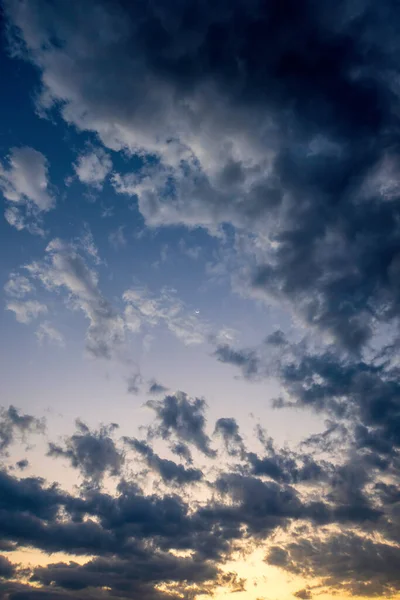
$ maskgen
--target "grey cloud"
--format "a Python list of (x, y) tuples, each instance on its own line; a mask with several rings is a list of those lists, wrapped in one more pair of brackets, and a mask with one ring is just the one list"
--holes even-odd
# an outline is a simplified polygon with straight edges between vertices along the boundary
[(297, 598), (301, 599), (302, 600), (311, 600), (312, 596), (310, 589), (304, 588), (303, 589), (296, 591), (293, 595)]
[(155, 380), (153, 380), (149, 382), (149, 384), (148, 393), (152, 395), (165, 394), (168, 390), (169, 389), (159, 383)]
[(197, 398), (191, 400), (184, 392), (178, 392), (174, 395), (166, 395), (162, 401), (148, 401), (147, 405), (154, 410), (157, 418), (157, 424), (153, 430), (153, 435), (159, 435), (164, 439), (169, 439), (173, 433), (182, 441), (191, 444), (206, 455), (211, 457), (215, 456), (215, 452), (210, 445), (211, 441), (205, 430), (206, 422), (204, 411), (206, 404), (204, 399)]
[(230, 455), (234, 456), (244, 451), (243, 440), (239, 433), (239, 427), (235, 419), (231, 418), (221, 418), (216, 421), (215, 427), (214, 434), (220, 435), (224, 442), (225, 446), (227, 450)]
[(44, 433), (45, 429), (45, 423), (44, 419), (39, 419), (31, 415), (20, 413), (17, 408), (12, 405), (10, 405), (8, 409), (0, 408), (0, 452), (6, 452), (11, 445), (20, 438), (25, 441), (28, 435), (36, 433)]
[(29, 461), (26, 459), (22, 459), (18, 461), (17, 460), (16, 466), (22, 471), (29, 467)]
[(6, 557), (0, 555), (0, 578), (8, 579), (12, 577), (15, 573), (16, 569), (15, 565)]
[(80, 470), (84, 478), (88, 480), (95, 485), (99, 485), (106, 474), (113, 476), (119, 475), (124, 461), (123, 455), (117, 448), (112, 436), (113, 432), (117, 426), (113, 424), (109, 426), (103, 426), (97, 431), (91, 431), (82, 421), (76, 420), (77, 432), (66, 439), (64, 447), (53, 443), (49, 444), (48, 455), (54, 457), (63, 457), (68, 459), (73, 467)]
[[(286, 569), (296, 574), (321, 578), (324, 586), (329, 590), (341, 590), (357, 596), (390, 596), (398, 592), (400, 585), (397, 566), (399, 559), (399, 549), (394, 546), (362, 537), (354, 533), (334, 534), (319, 538), (301, 539), (297, 542), (290, 543), (281, 548), (277, 547), (272, 547), (267, 558), (267, 562)], [(342, 560), (345, 555), (347, 560)]]
[(183, 459), (190, 465), (193, 461), (192, 456), (190, 450), (188, 446), (182, 442), (177, 442), (173, 444), (172, 443), (171, 450), (172, 452), (178, 456)]
[(203, 474), (201, 470), (194, 468), (187, 468), (170, 460), (161, 458), (153, 450), (146, 442), (131, 438), (125, 438), (125, 442), (139, 454), (144, 458), (148, 466), (161, 476), (162, 480), (167, 483), (180, 485), (198, 482), (203, 479)]
[(131, 394), (137, 395), (141, 390), (141, 387), (143, 383), (143, 379), (140, 373), (138, 373), (131, 375), (127, 380), (127, 392)]
[(218, 346), (214, 354), (220, 362), (233, 365), (241, 368), (245, 377), (249, 377), (250, 378), (258, 373), (259, 367), (259, 360), (255, 353), (251, 350), (234, 350), (227, 344)]

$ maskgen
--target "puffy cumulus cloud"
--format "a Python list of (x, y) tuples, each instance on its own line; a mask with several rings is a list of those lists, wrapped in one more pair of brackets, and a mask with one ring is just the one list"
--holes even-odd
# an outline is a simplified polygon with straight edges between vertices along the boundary
[(117, 448), (115, 442), (112, 437), (113, 432), (118, 426), (114, 424), (107, 426), (103, 426), (97, 431), (91, 431), (87, 425), (78, 419), (76, 422), (77, 431), (72, 436), (67, 438), (63, 446), (51, 442), (49, 445), (48, 455), (54, 457), (59, 457), (68, 459), (71, 465), (80, 471), (84, 479), (95, 485), (99, 485), (106, 474), (113, 476), (119, 475), (124, 461), (124, 456)]
[(100, 147), (91, 149), (90, 150), (79, 155), (74, 167), (76, 175), (81, 182), (100, 190), (102, 189), (104, 181), (112, 169), (112, 161), (110, 155)]
[(381, 6), (369, 0), (346, 1), (329, 5), (313, 0), (299, 3), (294, 0), (215, 2), (203, 4), (174, 2), (167, 10), (163, 2), (140, 3), (91, 1), (67, 11), (61, 0), (43, 8), (39, 1), (7, 2), (4, 9), (11, 25), (13, 50), (34, 63), (41, 74), (42, 88), (38, 103), (43, 111), (59, 110), (63, 118), (81, 130), (94, 131), (106, 147), (141, 155), (143, 165), (137, 172), (112, 176), (116, 191), (136, 196), (143, 216), (150, 225), (184, 224), (193, 227), (201, 225), (216, 233), (221, 224), (230, 223), (267, 240), (255, 272), (248, 275), (255, 292), (293, 308), (308, 325), (321, 329), (349, 351), (358, 352), (368, 343), (377, 322), (398, 322), (399, 302), (396, 280), (399, 262), (397, 124), (399, 46), (394, 42), (398, 8), (392, 1)]
[(29, 147), (11, 148), (7, 164), (0, 163), (0, 188), (4, 197), (9, 204), (5, 212), (5, 216), (8, 222), (19, 230), (26, 228), (33, 233), (43, 233), (38, 221), (38, 217), (41, 212), (46, 212), (55, 207), (55, 200), (50, 190), (48, 175), (48, 163), (46, 157), (40, 152)]
[(151, 436), (160, 436), (164, 439), (168, 439), (174, 434), (179, 440), (192, 445), (209, 457), (215, 456), (215, 451), (211, 447), (211, 441), (206, 432), (206, 419), (204, 413), (206, 405), (205, 400), (200, 398), (192, 399), (187, 396), (184, 392), (178, 392), (172, 395), (166, 395), (162, 401), (149, 400), (146, 405), (154, 410), (156, 417), (156, 425), (150, 430)]
[(45, 429), (45, 421), (28, 414), (21, 414), (17, 408), (12, 405), (7, 409), (0, 407), (0, 452), (4, 454), (15, 441), (21, 440), (25, 441), (30, 434), (39, 433), (44, 433)]
[(34, 300), (25, 300), (19, 301), (15, 300), (13, 301), (9, 301), (6, 305), (6, 309), (12, 312), (14, 312), (16, 320), (20, 323), (27, 324), (41, 315), (46, 314), (48, 310), (46, 305), (38, 301)]

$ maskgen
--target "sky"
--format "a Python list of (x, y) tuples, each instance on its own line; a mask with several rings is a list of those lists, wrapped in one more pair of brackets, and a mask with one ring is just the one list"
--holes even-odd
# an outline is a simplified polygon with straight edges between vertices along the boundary
[(399, 6), (397, 0), (212, 0), (1, 0), (0, 205), (0, 599), (9, 600), (267, 600), (400, 599), (400, 154), (400, 69)]

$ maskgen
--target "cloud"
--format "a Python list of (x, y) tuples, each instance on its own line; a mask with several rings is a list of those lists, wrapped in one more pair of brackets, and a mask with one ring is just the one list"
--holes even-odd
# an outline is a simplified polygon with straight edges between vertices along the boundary
[(9, 202), (22, 203), (32, 202), (39, 211), (47, 211), (54, 207), (54, 199), (50, 194), (48, 190), (49, 185), (48, 178), (48, 168), (47, 161), (43, 154), (29, 147), (22, 148), (13, 148), (10, 153), (8, 170), (3, 164), (0, 168), (0, 185), (4, 196)]
[(141, 389), (141, 387), (143, 383), (143, 379), (140, 373), (136, 373), (136, 374), (131, 375), (127, 380), (128, 387), (127, 388), (128, 393), (135, 394), (135, 395), (139, 393)]
[(40, 281), (48, 291), (64, 291), (68, 294), (67, 301), (70, 308), (81, 310), (89, 320), (89, 326), (86, 336), (86, 347), (89, 354), (94, 357), (110, 359), (123, 345), (125, 333), (125, 324), (123, 319), (103, 296), (98, 288), (98, 275), (85, 261), (73, 244), (68, 244), (58, 239), (54, 239), (47, 246), (45, 259), (39, 262), (33, 262), (25, 266), (31, 277)]
[[(342, 590), (342, 593), (350, 593), (356, 596), (390, 596), (397, 593), (400, 588), (398, 572), (395, 566), (399, 559), (399, 551), (398, 547), (369, 539), (363, 538), (352, 532), (335, 534), (319, 538), (301, 539), (297, 542), (290, 543), (283, 547), (272, 547), (267, 558), (268, 563), (281, 567), (298, 575), (305, 574), (314, 576), (322, 579), (322, 583), (329, 589)], [(310, 596), (297, 596), (301, 598)], [(345, 555), (347, 560), (342, 560)]]
[(137, 287), (126, 290), (123, 295), (123, 299), (126, 303), (125, 316), (127, 327), (133, 331), (139, 330), (142, 325), (153, 327), (159, 324), (164, 324), (168, 330), (186, 345), (195, 345), (204, 343), (212, 332), (209, 324), (200, 320), (195, 314), (190, 314), (184, 304), (177, 296), (175, 290), (163, 289), (159, 297), (152, 295), (147, 289)]
[[(176, 593), (184, 598), (211, 592), (222, 580), (219, 568), (241, 546), (270, 543), (267, 561), (305, 579), (297, 598), (311, 596), (307, 579), (317, 579), (325, 591), (339, 594), (390, 596), (400, 591), (398, 574), (400, 433), (398, 348), (400, 255), (398, 153), (399, 48), (397, 43), (398, 7), (365, 0), (333, 3), (287, 0), (192, 3), (111, 3), (101, 0), (66, 7), (62, 0), (47, 3), (5, 0), (5, 11), (13, 51), (34, 64), (42, 82), (36, 107), (44, 114), (56, 113), (80, 131), (89, 132), (104, 146), (79, 156), (75, 168), (80, 180), (100, 190), (108, 176), (115, 192), (133, 197), (148, 226), (204, 227), (224, 244), (215, 269), (229, 276), (235, 290), (292, 311), (295, 323), (307, 329), (306, 339), (292, 344), (279, 329), (256, 348), (233, 348), (166, 288), (157, 296), (140, 287), (126, 290), (119, 311), (102, 295), (99, 284), (98, 255), (91, 235), (69, 245), (54, 239), (47, 247), (45, 259), (28, 265), (29, 281), (13, 273), (6, 287), (9, 308), (24, 323), (45, 312), (45, 306), (29, 296), (31, 281), (40, 281), (47, 290), (64, 294), (69, 307), (80, 310), (88, 319), (87, 350), (96, 357), (113, 358), (124, 348), (126, 335), (162, 325), (186, 344), (213, 343), (216, 360), (237, 367), (246, 379), (275, 378), (282, 390), (273, 407), (313, 410), (325, 421), (324, 430), (311, 434), (297, 448), (279, 447), (258, 429), (262, 451), (247, 448), (236, 420), (221, 416), (213, 429), (228, 451), (230, 465), (214, 449), (207, 428), (205, 400), (177, 392), (147, 402), (155, 416), (144, 442), (130, 437), (128, 442), (153, 474), (141, 490), (139, 473), (126, 470), (123, 451), (108, 427), (93, 430), (78, 421), (78, 431), (59, 445), (51, 444), (49, 454), (66, 459), (90, 484), (71, 494), (38, 478), (19, 478), (0, 472), (1, 497), (0, 528), (6, 544), (92, 557), (85, 565), (65, 562), (37, 569), (28, 583), (11, 593), (66, 598), (86, 594), (154, 600)], [(7, 202), (6, 219), (17, 228), (42, 232), (38, 216), (53, 206), (45, 157), (31, 149), (15, 149), (0, 170), (1, 186)], [(123, 152), (138, 168), (112, 173), (108, 150)], [(5, 450), (22, 428), (8, 415), (1, 433)], [(186, 465), (168, 459), (152, 447), (163, 441)], [(177, 493), (177, 487), (194, 481), (203, 494)], [(104, 491), (103, 479), (115, 475), (116, 493)], [(196, 462), (199, 458), (215, 459), (206, 475)], [(110, 243), (123, 243), (118, 229), (111, 232)], [(155, 382), (148, 391), (165, 395), (166, 390)], [(127, 384), (136, 392), (139, 382), (134, 374)], [(46, 320), (38, 329), (51, 338)], [(379, 354), (374, 345), (388, 343)]]
[(165, 394), (168, 390), (169, 389), (159, 383), (155, 380), (151, 380), (149, 383), (148, 393), (151, 395)]
[(11, 273), (7, 282), (4, 287), (4, 289), (7, 295), (18, 298), (22, 298), (28, 294), (31, 294), (34, 290), (33, 286), (27, 277), (20, 275), (16, 273)]
[(80, 470), (84, 478), (94, 485), (99, 485), (106, 474), (113, 476), (119, 475), (124, 461), (123, 453), (119, 452), (112, 437), (113, 432), (118, 425), (103, 426), (97, 431), (91, 431), (79, 418), (76, 422), (77, 432), (70, 437), (66, 439), (64, 447), (51, 442), (49, 445), (48, 455), (54, 457), (67, 458), (72, 467)]
[(0, 452), (5, 453), (14, 442), (20, 440), (25, 441), (30, 434), (35, 434), (44, 433), (45, 429), (45, 421), (28, 414), (21, 414), (16, 407), (10, 405), (8, 409), (1, 407), (0, 410)]
[(243, 440), (239, 433), (239, 427), (236, 421), (232, 418), (219, 418), (216, 423), (214, 433), (221, 436), (224, 442), (225, 446), (227, 450), (230, 455), (234, 456), (240, 453), (244, 450)]
[(39, 316), (48, 312), (47, 306), (46, 305), (35, 300), (28, 300), (20, 301), (14, 300), (16, 301), (11, 301), (6, 304), (6, 309), (15, 313), (16, 320), (20, 323), (29, 324), (33, 320), (39, 317)]
[(125, 438), (125, 442), (139, 454), (144, 458), (149, 468), (150, 468), (160, 475), (161, 478), (165, 483), (181, 485), (198, 482), (203, 479), (203, 474), (201, 470), (194, 468), (187, 468), (170, 460), (161, 458), (153, 450), (146, 442), (131, 438)]
[(65, 345), (65, 341), (63, 336), (50, 322), (46, 321), (41, 323), (36, 331), (36, 335), (38, 339), (40, 344), (42, 344), (46, 342), (52, 344), (57, 345), (61, 347)]
[[(133, 173), (114, 173), (112, 182), (117, 192), (136, 196), (140, 211), (150, 226), (184, 224), (190, 227), (205, 226), (215, 235), (224, 222), (251, 232), (255, 240), (267, 239), (253, 273), (248, 273), (247, 285), (257, 294), (291, 308), (308, 325), (324, 332), (347, 350), (357, 354), (368, 343), (377, 322), (398, 322), (399, 308), (396, 280), (398, 270), (397, 159), (397, 47), (390, 42), (395, 36), (396, 7), (392, 4), (385, 10), (366, 0), (354, 6), (350, 0), (330, 6), (309, 0), (301, 4), (288, 0), (283, 11), (279, 3), (236, 2), (229, 7), (218, 3), (196, 12), (196, 24), (188, 28), (185, 4), (177, 3), (167, 11), (159, 3), (110, 6), (107, 2), (89, 3), (84, 16), (78, 6), (68, 15), (61, 1), (39, 12), (37, 3), (6, 3), (6, 13), (14, 30), (13, 49), (38, 66), (43, 87), (37, 103), (42, 111), (58, 110), (66, 121), (81, 130), (94, 132), (106, 147), (140, 155), (143, 166)], [(216, 50), (225, 39), (224, 52)]]
[(178, 392), (174, 395), (166, 395), (163, 400), (159, 401), (149, 400), (146, 405), (153, 409), (156, 415), (156, 424), (151, 433), (168, 440), (173, 434), (180, 440), (194, 446), (206, 455), (211, 457), (215, 456), (215, 451), (210, 447), (211, 441), (205, 431), (206, 421), (204, 414), (204, 410), (206, 405), (205, 400), (200, 398), (190, 399), (184, 392)]
[(293, 594), (296, 598), (298, 598), (302, 600), (311, 600), (312, 596), (312, 594), (310, 590), (305, 588), (302, 589), (297, 591)]
[(19, 230), (26, 228), (33, 233), (41, 233), (41, 229), (37, 222), (38, 217), (41, 212), (46, 212), (55, 207), (55, 200), (50, 190), (48, 175), (48, 163), (46, 157), (40, 152), (29, 147), (11, 148), (7, 164), (0, 163), (0, 188), (4, 197), (9, 204), (5, 212), (5, 216), (8, 222)]
[(96, 147), (89, 151), (90, 152), (80, 154), (74, 166), (75, 171), (78, 178), (81, 182), (96, 189), (101, 190), (103, 186), (104, 181), (112, 169), (112, 161), (109, 154), (100, 147)]
[[(156, 422), (150, 427), (147, 441), (126, 437), (122, 439), (124, 451), (113, 437), (115, 425), (92, 430), (78, 420), (76, 432), (61, 445), (49, 444), (49, 455), (66, 460), (83, 475), (85, 485), (66, 493), (57, 484), (49, 485), (39, 477), (18, 477), (0, 470), (0, 494), (2, 501), (0, 520), (3, 542), (12, 544), (14, 549), (29, 546), (49, 553), (58, 552), (91, 557), (83, 566), (72, 560), (33, 569), (29, 575), (42, 592), (69, 593), (75, 599), (84, 590), (109, 588), (105, 597), (121, 594), (128, 600), (140, 593), (159, 600), (169, 591), (210, 593), (221, 585), (232, 590), (244, 587), (233, 575), (222, 574), (221, 567), (239, 545), (245, 552), (247, 543), (269, 542), (268, 562), (305, 578), (317, 578), (324, 590), (387, 595), (398, 590), (397, 557), (400, 530), (397, 512), (398, 496), (397, 485), (390, 488), (376, 470), (368, 471), (360, 456), (344, 455), (325, 468), (323, 487), (319, 476), (307, 479), (299, 476), (305, 456), (274, 448), (272, 441), (260, 429), (257, 434), (264, 447), (265, 458), (276, 460), (277, 476), (268, 468), (256, 470), (256, 455), (247, 451), (233, 419), (220, 418), (216, 429), (241, 452), (229, 456), (234, 465), (214, 460), (205, 478), (204, 471), (195, 465), (187, 467), (160, 456), (149, 443), (152, 438), (183, 439), (171, 449), (187, 462), (194, 461), (187, 448), (189, 444), (210, 457), (214, 456), (205, 428), (204, 401), (192, 400), (182, 393), (152, 403)], [(136, 451), (156, 479), (153, 492), (148, 478), (140, 478), (137, 463), (124, 460), (127, 448)], [(105, 475), (117, 476), (115, 492), (105, 491), (103, 486)], [(18, 415), (16, 422), (31, 426), (31, 419)], [(192, 482), (204, 494), (190, 493)], [(185, 485), (185, 495), (176, 491)], [(374, 565), (367, 580), (368, 565)], [(22, 585), (18, 577), (13, 585)], [(376, 533), (381, 541), (371, 538)]]
[(259, 369), (259, 362), (255, 353), (251, 350), (234, 350), (227, 344), (218, 346), (214, 354), (220, 362), (233, 365), (241, 368), (245, 376), (250, 378), (256, 375)]
[(0, 578), (8, 579), (13, 577), (15, 573), (16, 569), (16, 568), (14, 564), (10, 562), (8, 558), (4, 556), (0, 556)]

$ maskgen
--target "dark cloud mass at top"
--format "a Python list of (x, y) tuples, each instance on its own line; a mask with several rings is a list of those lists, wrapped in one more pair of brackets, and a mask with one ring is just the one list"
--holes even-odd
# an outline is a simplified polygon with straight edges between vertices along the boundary
[[(0, 412), (0, 549), (0, 598), (5, 600), (194, 599), (219, 591), (255, 593), (238, 574), (229, 570), (231, 559), (256, 548), (263, 550), (265, 563), (304, 581), (292, 597), (307, 599), (323, 594), (351, 597), (400, 597), (400, 373), (398, 363), (400, 303), (400, 161), (399, 157), (400, 5), (397, 0), (136, 0), (2, 0), (2, 12), (9, 55), (33, 65), (39, 82), (34, 94), (37, 116), (61, 121), (96, 140), (73, 163), (73, 177), (100, 194), (103, 188), (134, 199), (147, 228), (181, 226), (204, 229), (227, 251), (228, 274), (234, 290), (290, 311), (297, 335), (278, 329), (271, 334), (258, 322), (263, 342), (256, 348), (232, 341), (234, 334), (217, 335), (195, 310), (187, 317), (185, 305), (168, 288), (158, 297), (136, 285), (122, 293), (119, 310), (100, 291), (101, 262), (89, 228), (81, 239), (66, 244), (57, 237), (46, 243), (44, 260), (25, 261), (23, 276), (13, 271), (4, 289), (18, 321), (26, 324), (49, 311), (48, 306), (24, 297), (41, 286), (46, 293), (65, 294), (65, 304), (88, 320), (87, 355), (129, 366), (128, 390), (133, 404), (144, 388), (151, 420), (139, 431), (121, 435), (116, 424), (90, 426), (78, 418), (75, 432), (56, 439), (48, 432), (46, 459), (56, 468), (67, 465), (79, 476), (75, 485), (48, 482), (30, 469), (37, 457), (9, 459), (13, 445), (45, 431), (44, 421), (11, 407)], [(231, 365), (247, 382), (275, 380), (280, 390), (272, 403), (282, 416), (310, 411), (325, 421), (325, 430), (305, 435), (296, 446), (279, 445), (260, 424), (250, 440), (236, 417), (211, 411), (203, 397), (195, 397), (142, 376), (131, 358), (128, 335), (143, 329), (147, 352), (153, 340), (147, 329), (161, 323), (186, 345), (210, 343), (213, 361)], [(50, 185), (50, 160), (30, 147), (12, 150), (0, 163), (0, 187), (6, 203), (6, 221), (18, 230), (47, 237), (41, 220), (55, 205), (56, 189)], [(61, 558), (36, 567), (13, 560), (13, 552), (28, 548)], [(132, 241), (128, 222), (110, 233), (115, 253)], [(64, 344), (64, 337), (47, 321), (36, 331), (38, 339)], [(191, 249), (196, 261), (204, 248)]]
[(395, 24), (399, 16), (397, 2), (347, 1), (331, 3), (308, 0), (258, 0), (226, 2), (113, 2), (88, 0), (83, 8), (78, 2), (67, 7), (62, 0), (53, 2), (5, 0), (5, 11), (10, 23), (13, 47), (40, 68), (42, 87), (38, 102), (42, 111), (60, 110), (65, 120), (83, 130), (93, 130), (107, 147), (156, 157), (137, 172), (125, 175), (114, 174), (115, 190), (137, 196), (141, 212), (150, 225), (185, 224), (213, 229), (223, 222), (268, 235), (269, 242), (251, 278), (256, 290), (292, 306), (306, 323), (328, 332), (342, 347), (357, 353), (369, 340), (377, 322), (397, 321), (399, 312), (397, 281), (399, 268), (398, 157), (398, 74), (399, 50)]

